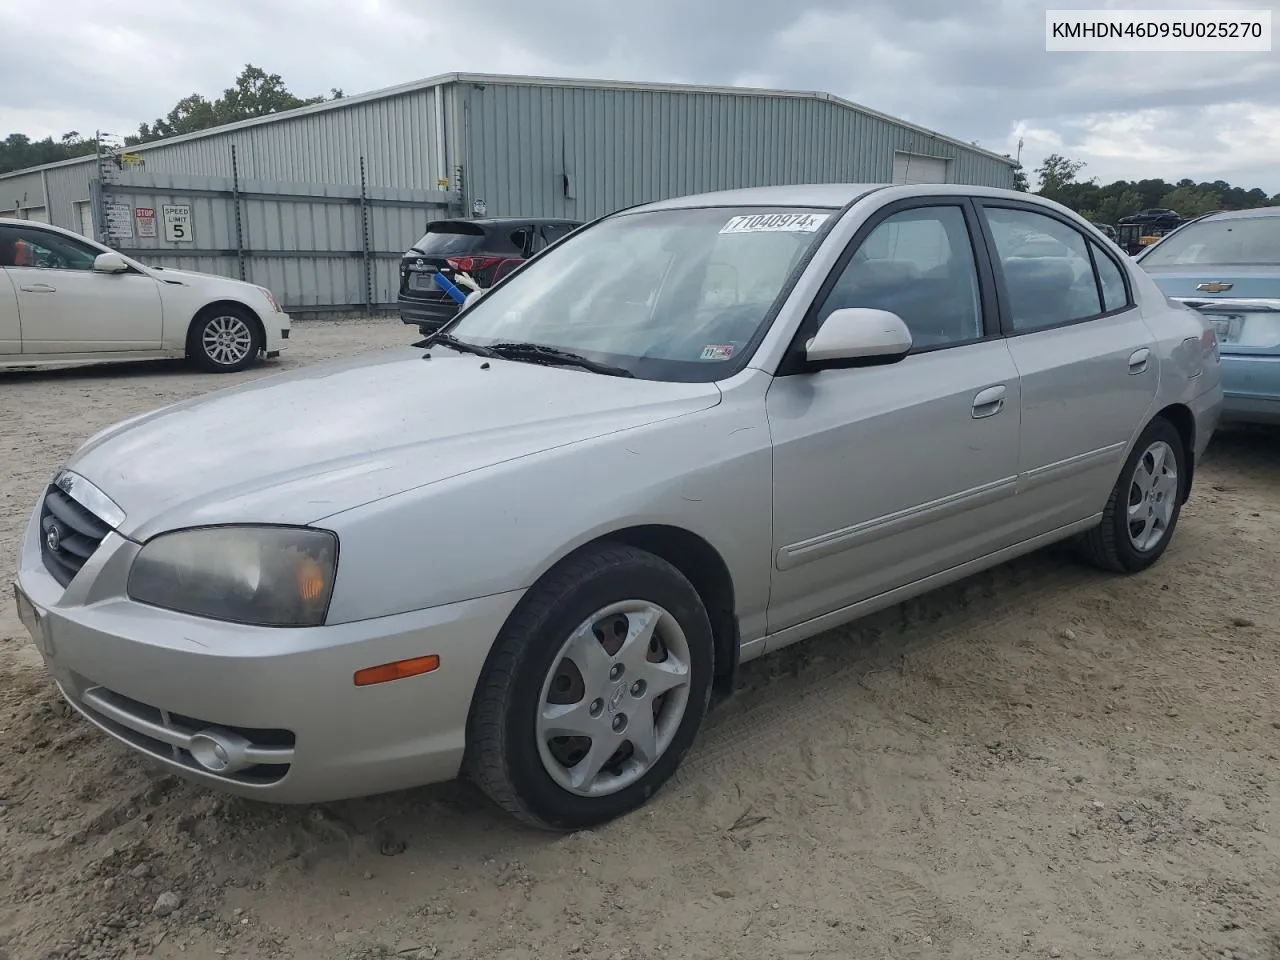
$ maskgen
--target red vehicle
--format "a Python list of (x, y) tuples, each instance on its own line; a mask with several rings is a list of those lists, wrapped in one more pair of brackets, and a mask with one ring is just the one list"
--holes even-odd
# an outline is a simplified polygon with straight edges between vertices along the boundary
[(435, 274), (442, 274), (452, 283), (460, 272), (468, 274), (483, 288), (491, 286), (529, 257), (562, 238), (581, 225), (579, 221), (536, 218), (505, 218), (501, 219), (441, 220), (430, 223), (421, 239), (403, 254), (400, 266), (399, 311), (402, 323), (418, 326), (424, 334), (432, 333), (455, 315), (459, 306), (435, 281)]

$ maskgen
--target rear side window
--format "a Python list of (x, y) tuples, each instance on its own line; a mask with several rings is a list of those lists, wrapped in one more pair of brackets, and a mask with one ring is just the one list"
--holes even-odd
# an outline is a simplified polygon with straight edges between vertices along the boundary
[(507, 239), (512, 249), (522, 256), (527, 256), (531, 251), (531, 243), (533, 232), (532, 227), (519, 227), (509, 233)]
[(443, 256), (451, 256), (477, 252), (485, 246), (485, 234), (481, 227), (464, 222), (451, 221), (428, 224), (427, 231), (413, 247), (424, 254)]
[(1013, 332), (1020, 333), (1041, 330), (1099, 316), (1103, 311), (1086, 239), (1081, 232), (1049, 216), (1022, 209), (985, 207), (984, 211), (991, 233), (1010, 302), (1009, 307)]
[(554, 244), (560, 239), (568, 234), (574, 227), (569, 224), (543, 224), (541, 231), (548, 245)]
[(1124, 279), (1120, 268), (1115, 262), (1097, 243), (1089, 242), (1102, 290), (1105, 312), (1120, 311), (1128, 305), (1128, 296)]

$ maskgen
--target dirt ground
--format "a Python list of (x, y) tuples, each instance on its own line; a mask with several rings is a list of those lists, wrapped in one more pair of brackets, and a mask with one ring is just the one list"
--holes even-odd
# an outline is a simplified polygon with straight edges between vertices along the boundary
[[(1222, 433), (1212, 446), (1172, 548), (1155, 570), (1128, 580), (1088, 571), (1059, 551), (1045, 552), (747, 666), (737, 695), (714, 710), (682, 771), (644, 811), (592, 833), (552, 837), (517, 827), (464, 784), (312, 808), (270, 807), (216, 795), (158, 771), (68, 712), (45, 677), (7, 596), (0, 603), (0, 958), (308, 960), (586, 958), (1090, 958), (1280, 958), (1280, 434)], [(163, 365), (0, 376), (0, 580), (9, 583), (20, 529), (55, 467), (98, 427), (228, 381)], [(300, 323), (283, 368), (413, 339), (398, 322)]]

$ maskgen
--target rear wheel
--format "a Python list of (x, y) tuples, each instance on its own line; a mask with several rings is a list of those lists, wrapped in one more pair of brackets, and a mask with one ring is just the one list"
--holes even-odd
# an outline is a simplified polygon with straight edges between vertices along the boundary
[(1181, 434), (1168, 420), (1158, 416), (1143, 432), (1125, 464), (1104, 510), (1101, 523), (1082, 538), (1082, 552), (1089, 562), (1103, 569), (1124, 573), (1138, 572), (1154, 564), (1167, 548), (1179, 519), (1187, 470), (1187, 453)]
[(245, 310), (232, 306), (210, 309), (194, 321), (189, 332), (187, 350), (189, 358), (203, 369), (211, 372), (228, 373), (245, 369), (258, 357), (263, 347), (262, 337), (256, 320)]
[(504, 628), (478, 687), (469, 726), (467, 768), (473, 780), (499, 805), (526, 822), (547, 829), (574, 830), (611, 820), (644, 804), (676, 768), (694, 738), (709, 704), (714, 654), (710, 621), (696, 590), (674, 567), (650, 553), (624, 545), (607, 545), (569, 561), (535, 586)]

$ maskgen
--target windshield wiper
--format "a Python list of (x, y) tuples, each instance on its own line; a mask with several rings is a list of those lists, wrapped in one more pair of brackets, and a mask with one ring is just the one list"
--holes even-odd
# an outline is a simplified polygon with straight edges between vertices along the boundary
[(500, 354), (492, 348), (460, 340), (447, 333), (438, 332), (415, 344), (414, 347), (427, 348), (438, 345), (447, 347), (457, 351), (476, 355), (488, 359), (500, 358)]
[(576, 366), (594, 373), (612, 376), (632, 378), (635, 374), (624, 368), (592, 360), (579, 354), (540, 344), (525, 342), (502, 342), (494, 344), (489, 348), (496, 355), (506, 359), (551, 365)]

